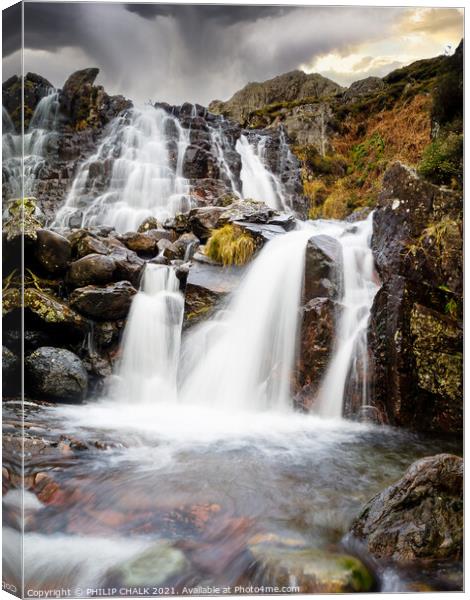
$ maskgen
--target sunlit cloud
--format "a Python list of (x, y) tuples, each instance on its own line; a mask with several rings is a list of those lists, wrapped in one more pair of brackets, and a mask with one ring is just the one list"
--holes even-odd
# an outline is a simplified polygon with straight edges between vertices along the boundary
[(348, 46), (347, 51), (343, 48), (315, 57), (310, 62), (301, 64), (300, 67), (307, 72), (318, 72), (344, 85), (348, 85), (354, 81), (369, 76), (384, 76), (392, 70), (418, 60), (453, 52), (463, 36), (463, 13), (461, 9), (441, 9), (419, 8), (403, 10), (380, 39), (368, 38), (356, 45)]

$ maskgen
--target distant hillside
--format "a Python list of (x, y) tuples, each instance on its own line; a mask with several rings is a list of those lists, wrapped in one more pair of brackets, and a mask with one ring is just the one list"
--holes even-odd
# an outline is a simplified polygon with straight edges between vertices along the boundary
[(357, 210), (375, 205), (385, 169), (393, 161), (400, 160), (416, 168), (433, 183), (460, 188), (462, 183), (463, 50), (463, 41), (453, 55), (421, 60), (394, 71), (383, 78), (371, 77), (356, 82), (346, 89), (318, 74), (308, 75), (300, 71), (290, 72), (262, 83), (250, 83), (226, 102), (214, 101), (209, 109), (238, 121), (243, 127), (275, 129), (281, 126), (285, 129), (293, 151), (301, 162), (304, 193), (310, 204), (310, 217), (343, 218)]
[(281, 102), (288, 102), (300, 99), (315, 99), (339, 93), (345, 89), (329, 79), (317, 74), (307, 74), (299, 70), (295, 70), (262, 82), (251, 82), (234, 94), (232, 98), (226, 102), (215, 100), (209, 106), (209, 110), (214, 113), (223, 114), (243, 124), (244, 120), (254, 111), (272, 103)]

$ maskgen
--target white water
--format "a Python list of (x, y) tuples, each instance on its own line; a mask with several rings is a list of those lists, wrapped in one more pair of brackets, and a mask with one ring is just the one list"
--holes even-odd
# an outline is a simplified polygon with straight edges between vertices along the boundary
[(149, 403), (163, 400), (169, 402), (176, 400), (176, 382), (180, 345), (184, 300), (179, 290), (179, 283), (173, 268), (162, 265), (146, 264), (140, 290), (133, 300), (123, 338), (122, 349), (123, 354), (118, 369), (118, 379), (115, 392), (120, 401), (136, 403)]
[(367, 220), (350, 225), (345, 224), (344, 230), (337, 238), (342, 248), (342, 296), (340, 300), (342, 307), (335, 334), (335, 345), (332, 357), (318, 393), (317, 401), (319, 414), (328, 417), (342, 417), (346, 384), (350, 383), (360, 390), (363, 407), (369, 403), (367, 328), (373, 301), (379, 287), (374, 267), (374, 261), (370, 243), (372, 232), (372, 212)]
[[(68, 226), (71, 216), (82, 210), (81, 226), (89, 226), (102, 224), (112, 226), (121, 232), (136, 230), (148, 216), (163, 220), (190, 209), (189, 181), (183, 177), (183, 166), (184, 156), (189, 143), (189, 130), (183, 128), (177, 119), (160, 108), (146, 106), (140, 109), (134, 108), (129, 113), (116, 118), (112, 123), (108, 134), (94, 155), (82, 164), (66, 200), (55, 221), (55, 226)], [(97, 173), (105, 180), (104, 191), (95, 191), (92, 184)]]
[(254, 136), (254, 144), (251, 144), (247, 136), (242, 135), (236, 145), (236, 150), (240, 154), (242, 161), (242, 167), (240, 176), (242, 183), (242, 195), (244, 199), (251, 199), (263, 202), (273, 209), (289, 210), (289, 207), (283, 192), (281, 184), (277, 176), (270, 171), (266, 164), (265, 158), (267, 136)]
[(209, 129), (212, 146), (215, 151), (215, 155), (222, 175), (227, 179), (230, 184), (232, 192), (240, 198), (240, 195), (235, 177), (225, 157), (225, 153), (229, 145), (221, 125), (216, 126), (210, 126)]
[(58, 98), (58, 93), (55, 89), (51, 88), (48, 94), (40, 100), (31, 119), (28, 129), (23, 136), (14, 132), (15, 128), (7, 111), (3, 107), (2, 114), (3, 129), (2, 140), (2, 164), (10, 190), (11, 197), (30, 196), (35, 194), (35, 184), (41, 169), (45, 163), (49, 144), (56, 134), (55, 130), (57, 126), (59, 105)]
[(182, 386), (180, 398), (182, 402), (211, 406), (230, 412), (240, 410), (263, 411), (287, 411), (291, 408), (290, 394), (291, 390), (290, 379), (296, 353), (299, 303), (302, 289), (306, 242), (312, 234), (309, 228), (279, 236), (268, 243), (253, 263), (241, 285), (226, 308), (218, 317), (203, 324), (186, 339), (182, 360)]

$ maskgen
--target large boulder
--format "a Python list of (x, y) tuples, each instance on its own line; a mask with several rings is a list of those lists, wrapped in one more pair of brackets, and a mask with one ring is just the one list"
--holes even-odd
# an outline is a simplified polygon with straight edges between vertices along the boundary
[(26, 380), (31, 393), (39, 395), (48, 399), (59, 401), (81, 401), (87, 393), (88, 379), (87, 372), (78, 356), (68, 350), (50, 347), (40, 347), (25, 359)]
[(395, 276), (388, 279), (377, 293), (373, 304), (369, 329), (369, 344), (372, 352), (374, 372), (374, 391), (373, 402), (386, 422), (418, 430), (448, 432), (462, 431), (463, 422), (463, 332), (461, 322), (455, 316), (445, 312), (445, 306), (452, 306), (453, 295), (445, 291), (417, 283), (401, 276)]
[(216, 311), (228, 294), (238, 287), (241, 277), (245, 271), (245, 267), (230, 266), (224, 268), (202, 255), (197, 254), (189, 270), (186, 282), (185, 290), (184, 327), (188, 327), (208, 318)]
[(282, 588), (293, 585), (300, 587), (299, 592), (303, 594), (314, 593), (320, 594), (331, 593), (364, 592), (371, 591), (374, 584), (374, 579), (365, 566), (356, 558), (347, 554), (334, 553), (308, 546), (300, 540), (288, 538), (284, 539), (275, 535), (264, 535), (260, 534), (249, 542), (249, 549), (252, 559), (252, 568), (256, 583)]
[(308, 301), (314, 298), (321, 297), (336, 299), (341, 282), (340, 279), (342, 259), (342, 251), (341, 246), (338, 241), (331, 237), (326, 235), (314, 235), (307, 243), (305, 259), (304, 292), (304, 299)]
[[(62, 331), (66, 331), (81, 335), (87, 332), (89, 327), (86, 319), (75, 311), (65, 302), (54, 295), (50, 292), (40, 290), (35, 287), (29, 287), (24, 290), (24, 308), (40, 319), (43, 323), (56, 329), (60, 327)], [(20, 307), (20, 299), (18, 298), (16, 305), (7, 307), (11, 309)]]
[(124, 243), (126, 247), (135, 252), (147, 256), (154, 256), (157, 250), (157, 241), (154, 236), (146, 232), (131, 232), (121, 235), (119, 239)]
[(462, 199), (461, 194), (431, 184), (419, 178), (415, 171), (396, 162), (385, 173), (378, 206), (374, 213), (372, 247), (377, 268), (383, 284), (374, 301), (371, 314), (369, 336), (372, 364), (374, 368), (374, 391), (373, 402), (386, 422), (415, 429), (448, 432), (462, 430)]
[(42, 267), (49, 273), (54, 275), (62, 273), (66, 270), (70, 262), (72, 250), (70, 242), (63, 236), (53, 231), (42, 229), (37, 231), (36, 258)]
[(98, 254), (89, 254), (72, 263), (67, 274), (67, 281), (76, 287), (80, 287), (92, 284), (100, 284), (112, 282), (116, 266), (115, 261), (109, 256)]
[(116, 320), (126, 317), (136, 290), (129, 281), (121, 281), (103, 286), (98, 286), (90, 285), (75, 289), (70, 296), (70, 302), (71, 306), (81, 313), (89, 317), (104, 320)]
[(353, 523), (351, 531), (354, 536), (364, 541), (369, 552), (377, 558), (386, 558), (405, 562), (421, 559), (440, 559), (461, 560), (463, 551), (463, 460), (459, 457), (447, 454), (442, 454), (421, 459), (412, 464), (400, 480), (374, 497), (366, 506)]
[(294, 384), (295, 402), (298, 407), (308, 411), (312, 408), (315, 396), (329, 361), (334, 341), (334, 330), (339, 307), (337, 303), (338, 295), (341, 283), (340, 279), (342, 259), (342, 252), (340, 244), (335, 239), (325, 235), (316, 235), (309, 240), (306, 247), (302, 304), (300, 308), (300, 332), (299, 353), (295, 373)]
[(463, 202), (461, 193), (436, 186), (418, 177), (417, 172), (397, 161), (385, 172), (377, 209), (374, 212), (372, 246), (378, 272), (383, 281), (394, 275), (401, 275), (418, 282), (424, 282), (433, 287), (443, 287), (460, 295), (462, 291), (462, 274), (463, 242), (462, 219)]

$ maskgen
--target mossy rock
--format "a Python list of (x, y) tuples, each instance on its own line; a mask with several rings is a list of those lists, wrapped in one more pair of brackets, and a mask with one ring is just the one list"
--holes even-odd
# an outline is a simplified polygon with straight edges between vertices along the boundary
[(322, 549), (314, 548), (295, 543), (295, 540), (284, 540), (276, 536), (267, 536), (266, 542), (262, 540), (249, 546), (249, 550), (252, 555), (256, 577), (266, 585), (282, 587), (294, 584), (300, 588), (300, 593), (333, 593), (366, 592), (371, 590), (374, 585), (374, 578), (364, 565), (356, 558), (346, 554), (332, 553)]
[(157, 586), (172, 582), (187, 571), (189, 567), (189, 563), (182, 551), (173, 547), (169, 542), (163, 540), (149, 548), (141, 554), (114, 568), (108, 572), (107, 576), (110, 582), (118, 582), (120, 586), (133, 587), (145, 586), (148, 585)]
[(24, 292), (24, 300), (25, 308), (27, 308), (44, 322), (51, 325), (67, 325), (72, 329), (77, 331), (84, 332), (88, 330), (88, 321), (65, 303), (47, 292), (39, 290), (35, 288), (26, 288)]
[(43, 227), (44, 223), (44, 217), (37, 206), (35, 198), (28, 197), (10, 200), (7, 205), (7, 215), (4, 222), (3, 231), (7, 242), (11, 242), (24, 236), (25, 240), (36, 241), (37, 237), (37, 231)]

